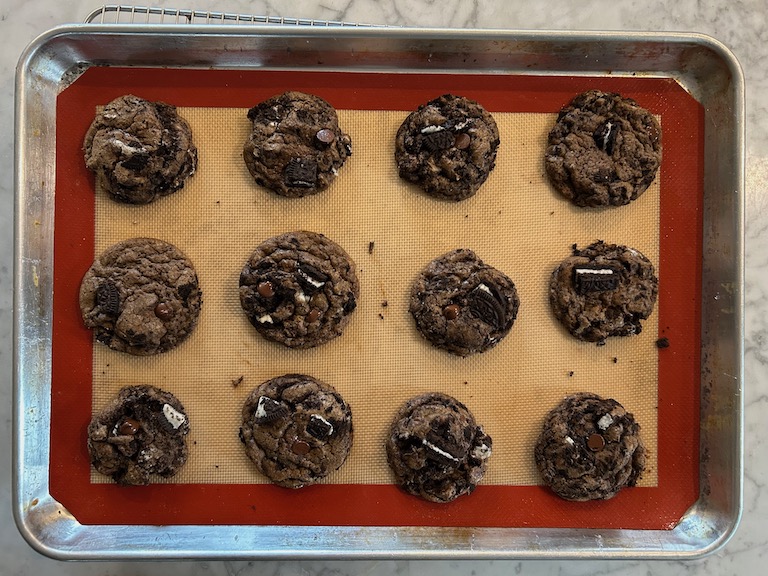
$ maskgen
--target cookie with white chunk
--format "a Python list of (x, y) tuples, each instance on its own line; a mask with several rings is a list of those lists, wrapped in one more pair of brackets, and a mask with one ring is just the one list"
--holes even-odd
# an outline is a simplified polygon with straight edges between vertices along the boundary
[(354, 262), (342, 248), (322, 234), (306, 231), (288, 232), (269, 239), (256, 248), (242, 269), (239, 282), (240, 303), (251, 323), (262, 336), (291, 348), (309, 348), (323, 344), (341, 335), (357, 305), (360, 289)]
[(661, 128), (654, 115), (634, 101), (619, 94), (591, 90), (576, 96), (559, 114), (556, 123), (549, 134), (545, 158), (546, 171), (554, 188), (574, 204), (581, 207), (625, 206), (643, 194), (655, 178), (662, 159)]
[(509, 333), (516, 318), (520, 303), (514, 282), (502, 272), (480, 260), (473, 251), (466, 249), (456, 249), (433, 260), (422, 270), (412, 286), (409, 309), (421, 334), (433, 345), (460, 356), (483, 352), (495, 346)]
[(110, 102), (96, 115), (85, 137), (83, 147), (86, 166), (95, 174), (97, 186), (116, 201), (133, 204), (146, 204), (181, 189), (189, 177), (193, 175), (197, 166), (197, 152), (189, 125), (177, 112), (175, 107), (167, 103), (150, 101), (131, 95), (124, 95)]
[(472, 492), (484, 476), (492, 449), (492, 440), (475, 421), (473, 416), (466, 406), (453, 397), (436, 392), (419, 395), (407, 401), (397, 414), (391, 426), (386, 445), (388, 463), (402, 489), (411, 494), (432, 502), (445, 503)]
[(153, 386), (139, 385), (123, 387), (113, 401), (93, 417), (88, 427), (88, 437), (87, 444), (91, 462), (97, 471), (112, 478), (120, 485), (148, 485), (153, 475), (165, 478), (175, 475), (185, 463), (188, 455), (187, 438), (189, 431), (188, 419), (182, 404), (174, 395)]
[(643, 323), (653, 312), (658, 293), (658, 282), (653, 265), (647, 257), (633, 248), (598, 241), (582, 249), (574, 247), (572, 255), (562, 261), (552, 273), (549, 288), (549, 299), (554, 315), (573, 337), (588, 342), (604, 343), (607, 337), (633, 335), (641, 332)]
[(464, 97), (447, 94), (423, 104), (407, 116), (396, 134), (395, 149), (395, 159), (400, 177), (419, 186), (429, 195), (446, 200), (460, 201), (475, 194), (494, 168), (498, 146), (500, 142), (498, 127), (492, 115), (476, 101)]
[(567, 500), (578, 501), (610, 499), (625, 487), (635, 486), (645, 468), (646, 458), (645, 449), (640, 437), (640, 426), (619, 402), (588, 393), (578, 393), (567, 397), (547, 415), (534, 450), (535, 460), (543, 481), (559, 496)]
[(240, 438), (245, 448), (246, 453), (259, 470), (275, 484), (286, 488), (299, 488), (316, 483), (342, 466), (348, 455), (353, 439), (352, 416), (350, 407), (333, 387), (310, 376), (299, 374), (287, 374), (266, 381), (252, 391), (243, 405)]

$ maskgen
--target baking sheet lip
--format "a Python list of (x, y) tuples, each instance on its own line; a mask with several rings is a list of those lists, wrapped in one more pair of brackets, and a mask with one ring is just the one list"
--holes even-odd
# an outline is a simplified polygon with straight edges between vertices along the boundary
[[(20, 292), (29, 287), (20, 273), (22, 260), (31, 226), (18, 217), (27, 186), (24, 180), (18, 153), (29, 144), (16, 140), (16, 194), (15, 252), (17, 257), (14, 263), (15, 285), (14, 304), (14, 423), (16, 427), (13, 436), (14, 478), (13, 489), (14, 499), (13, 514), (20, 531), (33, 548), (50, 557), (103, 559), (107, 553), (111, 557), (138, 558), (144, 550), (137, 554), (109, 549), (109, 543), (91, 540), (88, 526), (82, 526), (73, 519), (68, 518), (58, 521), (70, 524), (64, 531), (39, 530), (40, 526), (33, 523), (28, 510), (23, 503), (36, 496), (41, 502), (52, 499), (48, 493), (49, 481), (36, 477), (34, 483), (25, 477), (23, 485), (19, 482), (24, 462), (18, 457), (24, 453), (21, 410), (16, 401), (22, 391), (23, 384), (19, 367), (19, 361), (23, 355), (19, 342), (22, 327), (20, 319), (25, 312), (20, 313), (17, 304), (26, 302)], [(670, 531), (640, 531), (660, 535), (658, 547), (633, 550), (586, 550), (580, 549), (535, 551), (516, 549), (433, 550), (417, 549), (378, 550), (374, 552), (366, 549), (349, 550), (293, 549), (287, 548), (258, 551), (259, 557), (324, 558), (356, 557), (361, 558), (388, 557), (433, 558), (469, 557), (477, 559), (481, 557), (518, 558), (582, 558), (586, 555), (591, 557), (632, 558), (694, 558), (709, 554), (724, 545), (736, 530), (742, 510), (743, 456), (739, 454), (739, 470), (730, 471), (740, 476), (734, 490), (738, 495), (738, 503), (729, 510), (736, 513), (726, 523), (726, 529), (720, 531), (715, 539), (705, 542), (700, 540), (688, 545), (686, 550), (668, 548), (677, 529)], [(743, 176), (744, 86), (740, 66), (734, 57), (736, 71), (733, 92), (735, 100), (731, 118), (736, 120), (735, 149), (741, 168), (734, 177), (737, 183), (736, 191), (741, 192), (737, 222), (741, 245), (737, 247), (740, 266), (737, 281), (739, 290), (743, 285), (744, 268), (743, 263)], [(17, 94), (26, 90), (30, 69), (21, 65), (22, 61), (31, 65), (37, 52), (36, 46), (31, 46), (22, 56), (17, 72)], [(213, 551), (204, 547), (192, 552), (200, 558), (223, 557), (231, 552), (237, 558), (253, 557), (255, 551), (242, 549)], [(743, 382), (741, 367), (743, 358), (743, 291), (740, 290), (741, 307), (735, 319), (739, 326), (740, 341), (737, 345), (742, 354), (737, 360), (739, 370), (737, 384), (740, 392)], [(106, 548), (83, 550), (70, 550), (66, 548), (83, 535), (88, 536), (90, 541)], [(736, 416), (739, 420), (736, 442), (743, 443), (743, 399), (740, 395)], [(17, 133), (30, 107), (26, 101), (17, 102)], [(176, 558), (184, 551), (174, 549), (151, 553), (159, 557)], [(145, 528), (138, 526), (115, 526), (123, 533)], [(47, 380), (43, 376), (37, 384), (43, 387), (47, 383), (50, 387), (50, 373)], [(584, 529), (567, 529), (568, 534), (583, 534)], [(218, 528), (233, 528), (229, 526), (202, 526), (207, 531)], [(539, 529), (539, 533), (553, 533), (551, 529)], [(273, 527), (262, 527), (267, 533), (275, 531)], [(107, 25), (108, 32), (113, 32), (115, 25)], [(228, 28), (227, 33), (242, 32)], [(45, 335), (38, 334), (38, 339), (45, 340)], [(205, 33), (210, 32), (210, 26), (205, 26)], [(40, 445), (47, 450), (47, 442)], [(324, 29), (312, 30), (316, 34)], [(363, 30), (353, 28), (358, 34)], [(365, 35), (373, 31), (365, 29)], [(671, 546), (683, 546), (680, 542)], [(294, 531), (297, 527), (286, 527)], [(48, 78), (49, 84), (56, 84)], [(262, 33), (266, 27), (260, 26)], [(692, 542), (690, 535), (686, 540)], [(390, 532), (399, 530), (395, 527)], [(479, 529), (481, 536), (484, 529)], [(514, 528), (502, 530), (519, 530)], [(37, 374), (45, 373), (44, 369)], [(238, 528), (254, 528), (247, 526)]]

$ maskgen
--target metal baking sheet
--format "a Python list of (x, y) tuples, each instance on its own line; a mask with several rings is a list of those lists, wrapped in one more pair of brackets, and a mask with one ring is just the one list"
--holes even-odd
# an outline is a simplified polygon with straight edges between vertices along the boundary
[[(184, 558), (325, 557), (484, 558), (640, 557), (681, 558), (700, 556), (719, 548), (735, 530), (741, 510), (742, 444), (742, 354), (743, 80), (738, 64), (726, 48), (710, 38), (689, 34), (630, 34), (368, 29), (323, 29), (258, 27), (81, 25), (55, 29), (35, 41), (21, 57), (17, 74), (16, 291), (14, 486), (15, 515), (21, 532), (37, 550), (58, 558)], [(618, 530), (559, 528), (505, 528), (374, 526), (172, 526), (82, 525), (50, 495), (49, 469), (50, 445), (52, 316), (56, 109), (56, 96), (88, 67), (103, 65), (236, 70), (309, 70), (413, 73), (599, 76), (671, 78), (685, 88), (704, 108), (704, 171), (702, 301), (701, 306), (700, 497), (673, 530)]]

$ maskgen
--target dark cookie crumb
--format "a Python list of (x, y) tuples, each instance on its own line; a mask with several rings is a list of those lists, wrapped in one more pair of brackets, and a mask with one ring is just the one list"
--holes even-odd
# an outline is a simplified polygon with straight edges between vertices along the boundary
[(668, 338), (667, 337), (663, 337), (656, 340), (656, 344), (657, 348), (662, 349), (668, 348), (670, 346), (670, 342)]

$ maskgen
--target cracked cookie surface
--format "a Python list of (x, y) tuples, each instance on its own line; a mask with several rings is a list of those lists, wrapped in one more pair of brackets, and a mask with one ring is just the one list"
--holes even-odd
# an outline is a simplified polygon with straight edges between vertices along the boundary
[(546, 171), (554, 188), (574, 204), (581, 207), (623, 206), (638, 198), (653, 182), (662, 159), (661, 128), (656, 118), (636, 102), (619, 94), (591, 90), (575, 97), (559, 114), (555, 125), (549, 133), (545, 159)]
[(329, 103), (317, 96), (294, 91), (289, 91), (261, 102), (249, 110), (248, 118), (252, 123), (252, 129), (244, 145), (243, 156), (246, 166), (256, 182), (280, 195), (294, 198), (315, 194), (328, 188), (347, 159), (352, 153), (351, 138), (340, 129), (336, 111)]
[(309, 348), (323, 344), (341, 335), (357, 305), (360, 289), (354, 262), (340, 246), (321, 234), (307, 231), (294, 231), (265, 240), (253, 253), (241, 271), (239, 283), (240, 303), (251, 323), (262, 336), (292, 348)]
[(407, 116), (398, 130), (395, 143), (395, 158), (400, 177), (419, 186), (429, 195), (446, 200), (459, 201), (474, 195), (485, 181), (494, 167), (499, 140), (499, 132), (495, 120), (480, 104), (467, 98), (446, 94), (423, 105)]
[(176, 474), (187, 460), (188, 450), (186, 438), (189, 432), (189, 423), (182, 404), (174, 395), (153, 386), (141, 385), (123, 387), (114, 400), (93, 417), (88, 427), (88, 437), (87, 444), (91, 462), (98, 472), (111, 477), (120, 485), (149, 485), (152, 475), (170, 477)]
[(658, 293), (658, 282), (652, 263), (640, 252), (632, 248), (598, 241), (581, 250), (574, 247), (573, 254), (561, 262), (553, 272), (550, 280), (549, 295), (550, 305), (555, 316), (571, 335), (583, 341), (603, 343), (607, 337), (633, 335), (641, 332), (643, 323), (653, 312)]
[(498, 344), (510, 331), (517, 316), (520, 301), (513, 281), (503, 273), (480, 260), (472, 250), (458, 249), (434, 259), (420, 272), (411, 289), (409, 309), (421, 334), (433, 345), (460, 356), (483, 352)]
[(349, 406), (333, 387), (310, 376), (299, 374), (287, 374), (266, 381), (252, 391), (243, 405), (240, 438), (245, 448), (246, 453), (259, 470), (275, 484), (289, 488), (299, 488), (316, 483), (343, 465), (351, 447), (353, 435), (352, 414)]
[(131, 95), (125, 95), (110, 102), (95, 117), (84, 139), (83, 149), (87, 168), (94, 172), (97, 184), (116, 201), (133, 204), (146, 204), (181, 189), (188, 178), (194, 174), (197, 166), (197, 152), (189, 125), (177, 112), (174, 106), (161, 102), (153, 102)]
[(421, 394), (409, 400), (402, 406), (392, 423), (386, 445), (388, 463), (402, 489), (411, 494), (432, 502), (445, 503), (472, 492), (484, 476), (492, 449), (492, 440), (475, 421), (473, 416), (464, 404), (452, 397), (438, 392)]
[(535, 460), (543, 481), (558, 495), (566, 500), (581, 501), (613, 498), (622, 488), (635, 486), (645, 467), (646, 458), (645, 449), (639, 436), (640, 426), (636, 423), (632, 414), (627, 412), (617, 401), (588, 393), (577, 393), (567, 397), (547, 415), (534, 450)]
[(98, 256), (84, 276), (80, 286), (79, 301), (84, 325), (94, 330), (96, 340), (115, 350), (135, 355), (151, 355), (165, 352), (179, 345), (191, 334), (197, 323), (202, 299), (196, 272), (188, 258), (172, 244), (154, 238), (133, 238), (113, 245)]

